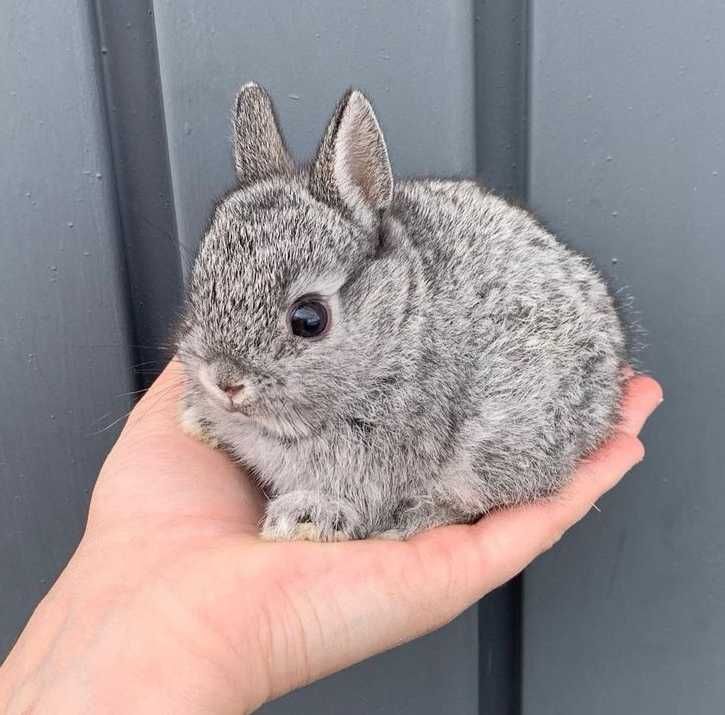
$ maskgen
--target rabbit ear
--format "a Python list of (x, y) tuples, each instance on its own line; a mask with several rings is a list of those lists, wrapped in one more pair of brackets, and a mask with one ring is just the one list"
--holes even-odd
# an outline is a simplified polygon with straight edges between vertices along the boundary
[(367, 223), (378, 219), (380, 213), (388, 208), (391, 202), (393, 189), (393, 179), (387, 149), (382, 132), (370, 103), (362, 93), (356, 90), (349, 90), (340, 101), (327, 129), (310, 172), (310, 190), (319, 199), (331, 205), (347, 209), (354, 217)]
[(255, 83), (251, 82), (242, 87), (237, 97), (233, 119), (234, 133), (234, 152), (236, 173), (241, 184), (247, 185), (272, 176), (291, 174), (294, 170), (294, 164), (287, 151), (275, 119), (271, 100), (265, 90)]

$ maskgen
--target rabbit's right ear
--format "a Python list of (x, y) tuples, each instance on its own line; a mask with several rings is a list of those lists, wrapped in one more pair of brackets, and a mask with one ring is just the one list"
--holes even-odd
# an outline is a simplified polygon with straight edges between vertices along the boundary
[(286, 149), (274, 115), (271, 99), (263, 88), (255, 83), (251, 82), (242, 87), (236, 99), (233, 121), (234, 131), (234, 152), (236, 173), (241, 184), (245, 186), (273, 176), (288, 175), (294, 171), (294, 164)]
[(349, 90), (340, 101), (327, 129), (310, 172), (310, 190), (319, 200), (341, 208), (363, 224), (373, 225), (390, 205), (393, 192), (393, 178), (385, 140), (371, 104), (359, 90)]

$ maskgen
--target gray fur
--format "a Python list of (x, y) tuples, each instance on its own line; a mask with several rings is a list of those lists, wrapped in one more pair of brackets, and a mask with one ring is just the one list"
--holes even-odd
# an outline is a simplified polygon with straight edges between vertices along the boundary
[[(471, 181), (410, 180), (393, 183), (385, 143), (369, 102), (358, 92), (348, 93), (339, 104), (311, 167), (295, 168), (289, 163), (266, 94), (254, 84), (254, 102), (238, 102), (235, 151), (242, 184), (218, 205), (195, 262), (178, 350), (190, 378), (183, 423), (221, 444), (250, 469), (270, 495), (263, 535), (274, 539), (307, 538), (326, 540), (383, 535), (404, 538), (434, 525), (469, 521), (498, 506), (527, 502), (555, 492), (566, 482), (576, 462), (606, 439), (617, 418), (626, 353), (620, 322), (604, 284), (587, 260), (560, 244), (524, 210), (512, 206)], [(332, 309), (332, 326), (327, 336), (309, 341), (292, 335), (287, 324), (288, 305), (308, 292), (325, 297)], [(214, 387), (215, 383), (244, 385), (233, 399)]]

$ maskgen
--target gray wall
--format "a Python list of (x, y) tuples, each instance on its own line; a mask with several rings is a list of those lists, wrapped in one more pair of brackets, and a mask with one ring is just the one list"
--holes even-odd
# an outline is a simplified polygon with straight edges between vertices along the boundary
[(523, 712), (533, 715), (637, 713), (709, 715), (723, 711), (725, 700), (725, 445), (725, 391), (722, 377), (725, 335), (725, 4), (710, 2), (587, 2), (565, 0), (555, 3), (534, 2), (531, 26), (529, 202), (562, 237), (591, 255), (633, 301), (646, 334), (642, 361), (663, 383), (666, 401), (643, 435), (649, 455), (644, 463), (554, 550), (529, 569), (524, 580)]
[(129, 409), (134, 382), (130, 369), (128, 305), (113, 171), (103, 99), (93, 13), (82, 3), (26, 3), (17, 1), (0, 5), (0, 398), (0, 652), (3, 656), (78, 540), (84, 522), (90, 488), (116, 429), (103, 430)]
[(645, 433), (649, 459), (553, 551), (528, 570), (522, 581), (501, 589), (445, 629), (287, 697), (264, 710), (270, 713), (511, 713), (573, 715), (588, 713), (710, 714), (723, 709), (725, 652), (723, 439), (724, 393), (718, 378), (725, 346), (723, 281), (725, 220), (725, 101), (723, 95), (725, 7), (718, 3), (485, 0), (336, 2), (145, 0), (5, 1), (0, 13), (0, 406), (0, 658), (80, 538), (91, 483), (131, 401), (129, 392), (145, 384), (163, 361), (168, 326), (179, 308), (181, 277), (217, 194), (231, 186), (229, 107), (238, 85), (253, 78), (272, 90), (290, 145), (301, 158), (310, 155), (338, 95), (351, 83), (368, 91), (376, 103), (398, 174), (478, 174), (500, 191), (527, 199), (561, 238), (590, 254), (634, 305), (647, 333), (641, 359), (665, 384), (666, 402)]

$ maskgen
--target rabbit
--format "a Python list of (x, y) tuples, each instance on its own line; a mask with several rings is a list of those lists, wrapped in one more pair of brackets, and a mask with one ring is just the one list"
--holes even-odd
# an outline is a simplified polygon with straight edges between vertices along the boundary
[(567, 481), (577, 461), (594, 451), (614, 429), (618, 416), (628, 352), (622, 323), (604, 282), (588, 260), (562, 245), (525, 210), (506, 202), (472, 180), (394, 180), (385, 140), (370, 102), (359, 90), (350, 90), (340, 99), (312, 163), (296, 166), (285, 147), (268, 93), (253, 82), (238, 93), (233, 120), (237, 186), (217, 204), (193, 266), (177, 346), (186, 375), (181, 422), (187, 431), (226, 450), (249, 470), (269, 497), (260, 534), (268, 540), (334, 541), (375, 537), (405, 539), (438, 525), (472, 522), (493, 509), (533, 501), (556, 493)]

